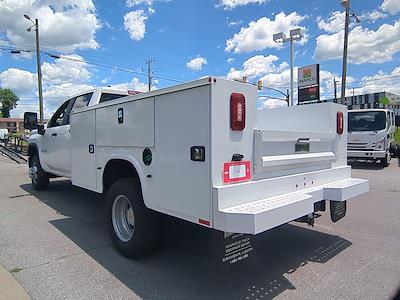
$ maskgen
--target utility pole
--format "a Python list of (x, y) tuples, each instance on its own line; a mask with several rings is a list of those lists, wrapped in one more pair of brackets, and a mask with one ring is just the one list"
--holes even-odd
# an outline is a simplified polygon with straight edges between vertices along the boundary
[(39, 35), (39, 23), (37, 18), (36, 18), (34, 23), (32, 20), (28, 15), (24, 15), (25, 18), (29, 20), (34, 24), (28, 28), (26, 31), (31, 32), (34, 27), (36, 39), (36, 51), (37, 69), (38, 83), (39, 103), (39, 114), (40, 124), (44, 124), (43, 101), (42, 86), (42, 82), (41, 61), (40, 56)]
[(334, 102), (336, 103), (338, 102), (337, 97), (337, 83), (336, 78), (333, 79), (334, 85)]
[(153, 83), (153, 75), (151, 65), (155, 60), (153, 59), (148, 59), (146, 62), (147, 68), (148, 84), (148, 91), (152, 91), (151, 90)]
[(347, 69), (347, 64), (348, 44), (349, 24), (349, 22), (350, 0), (342, 0), (341, 3), (345, 8), (345, 22), (344, 37), (343, 58), (342, 75), (341, 96), (341, 104), (344, 104), (345, 102), (346, 79)]

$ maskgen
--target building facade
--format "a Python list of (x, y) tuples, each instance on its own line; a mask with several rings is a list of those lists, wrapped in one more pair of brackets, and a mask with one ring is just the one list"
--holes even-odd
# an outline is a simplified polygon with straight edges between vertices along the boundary
[(23, 133), (24, 131), (24, 123), (22, 118), (0, 118), (0, 129), (8, 129), (8, 132), (11, 133)]
[[(400, 96), (392, 93), (386, 92), (376, 92), (378, 93), (373, 93), (358, 95), (350, 96), (346, 97), (345, 103), (348, 107), (349, 110), (355, 109), (359, 109), (382, 108), (395, 110), (394, 111), (396, 115), (400, 115)], [(326, 102), (334, 102), (334, 99), (330, 99)]]

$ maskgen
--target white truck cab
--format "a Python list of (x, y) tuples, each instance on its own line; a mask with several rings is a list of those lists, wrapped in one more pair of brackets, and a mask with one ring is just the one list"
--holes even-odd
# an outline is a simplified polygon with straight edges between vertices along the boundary
[(82, 93), (77, 94), (64, 101), (51, 118), (46, 125), (43, 135), (37, 134), (32, 135), (30, 142), (38, 147), (38, 151), (40, 155), (41, 166), (45, 171), (54, 175), (61, 176), (71, 177), (72, 153), (71, 147), (70, 118), (70, 112), (84, 107), (91, 106), (129, 95), (130, 91), (110, 88), (98, 88), (96, 89), (88, 90)]
[(395, 128), (395, 119), (393, 110), (381, 109), (360, 109), (358, 110), (352, 110), (348, 112), (348, 137), (347, 152), (349, 160), (356, 160), (360, 159), (378, 161), (385, 167), (389, 165), (391, 157), (396, 155), (396, 148), (394, 140)]
[[(30, 174), (34, 189), (45, 189), (51, 176), (68, 176), (74, 185), (105, 195), (107, 203), (107, 220), (112, 241), (121, 254), (131, 257), (146, 253), (156, 245), (160, 228), (160, 214), (167, 214), (208, 228), (225, 232), (255, 235), (297, 219), (303, 218), (312, 223), (315, 211), (325, 211), (327, 202), (330, 207), (331, 220), (335, 222), (345, 216), (347, 201), (368, 191), (368, 180), (351, 178), (351, 167), (347, 166), (347, 106), (329, 103), (282, 108), (266, 111), (257, 110), (257, 88), (252, 85), (213, 77), (209, 77), (176, 86), (102, 102), (100, 97), (84, 93), (62, 104), (45, 128), (39, 128), (37, 133), (32, 135), (28, 147)], [(28, 113), (34, 118), (25, 122), (35, 128), (35, 114)]]

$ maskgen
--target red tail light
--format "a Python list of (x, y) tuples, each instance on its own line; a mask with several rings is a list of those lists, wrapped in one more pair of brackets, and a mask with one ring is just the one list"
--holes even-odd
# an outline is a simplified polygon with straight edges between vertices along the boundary
[(231, 129), (234, 130), (244, 130), (245, 126), (246, 117), (246, 113), (245, 98), (243, 94), (236, 93), (232, 93), (231, 95), (230, 104), (230, 117), (231, 115), (230, 121)]
[(343, 112), (337, 112), (337, 133), (339, 134), (343, 134), (344, 126)]

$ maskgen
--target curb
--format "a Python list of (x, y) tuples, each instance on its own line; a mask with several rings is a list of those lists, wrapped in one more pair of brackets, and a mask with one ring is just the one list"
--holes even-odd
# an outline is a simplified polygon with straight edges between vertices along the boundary
[(15, 278), (1, 265), (0, 266), (0, 300), (12, 300), (16, 299), (21, 300), (29, 300), (31, 299), (25, 290)]

